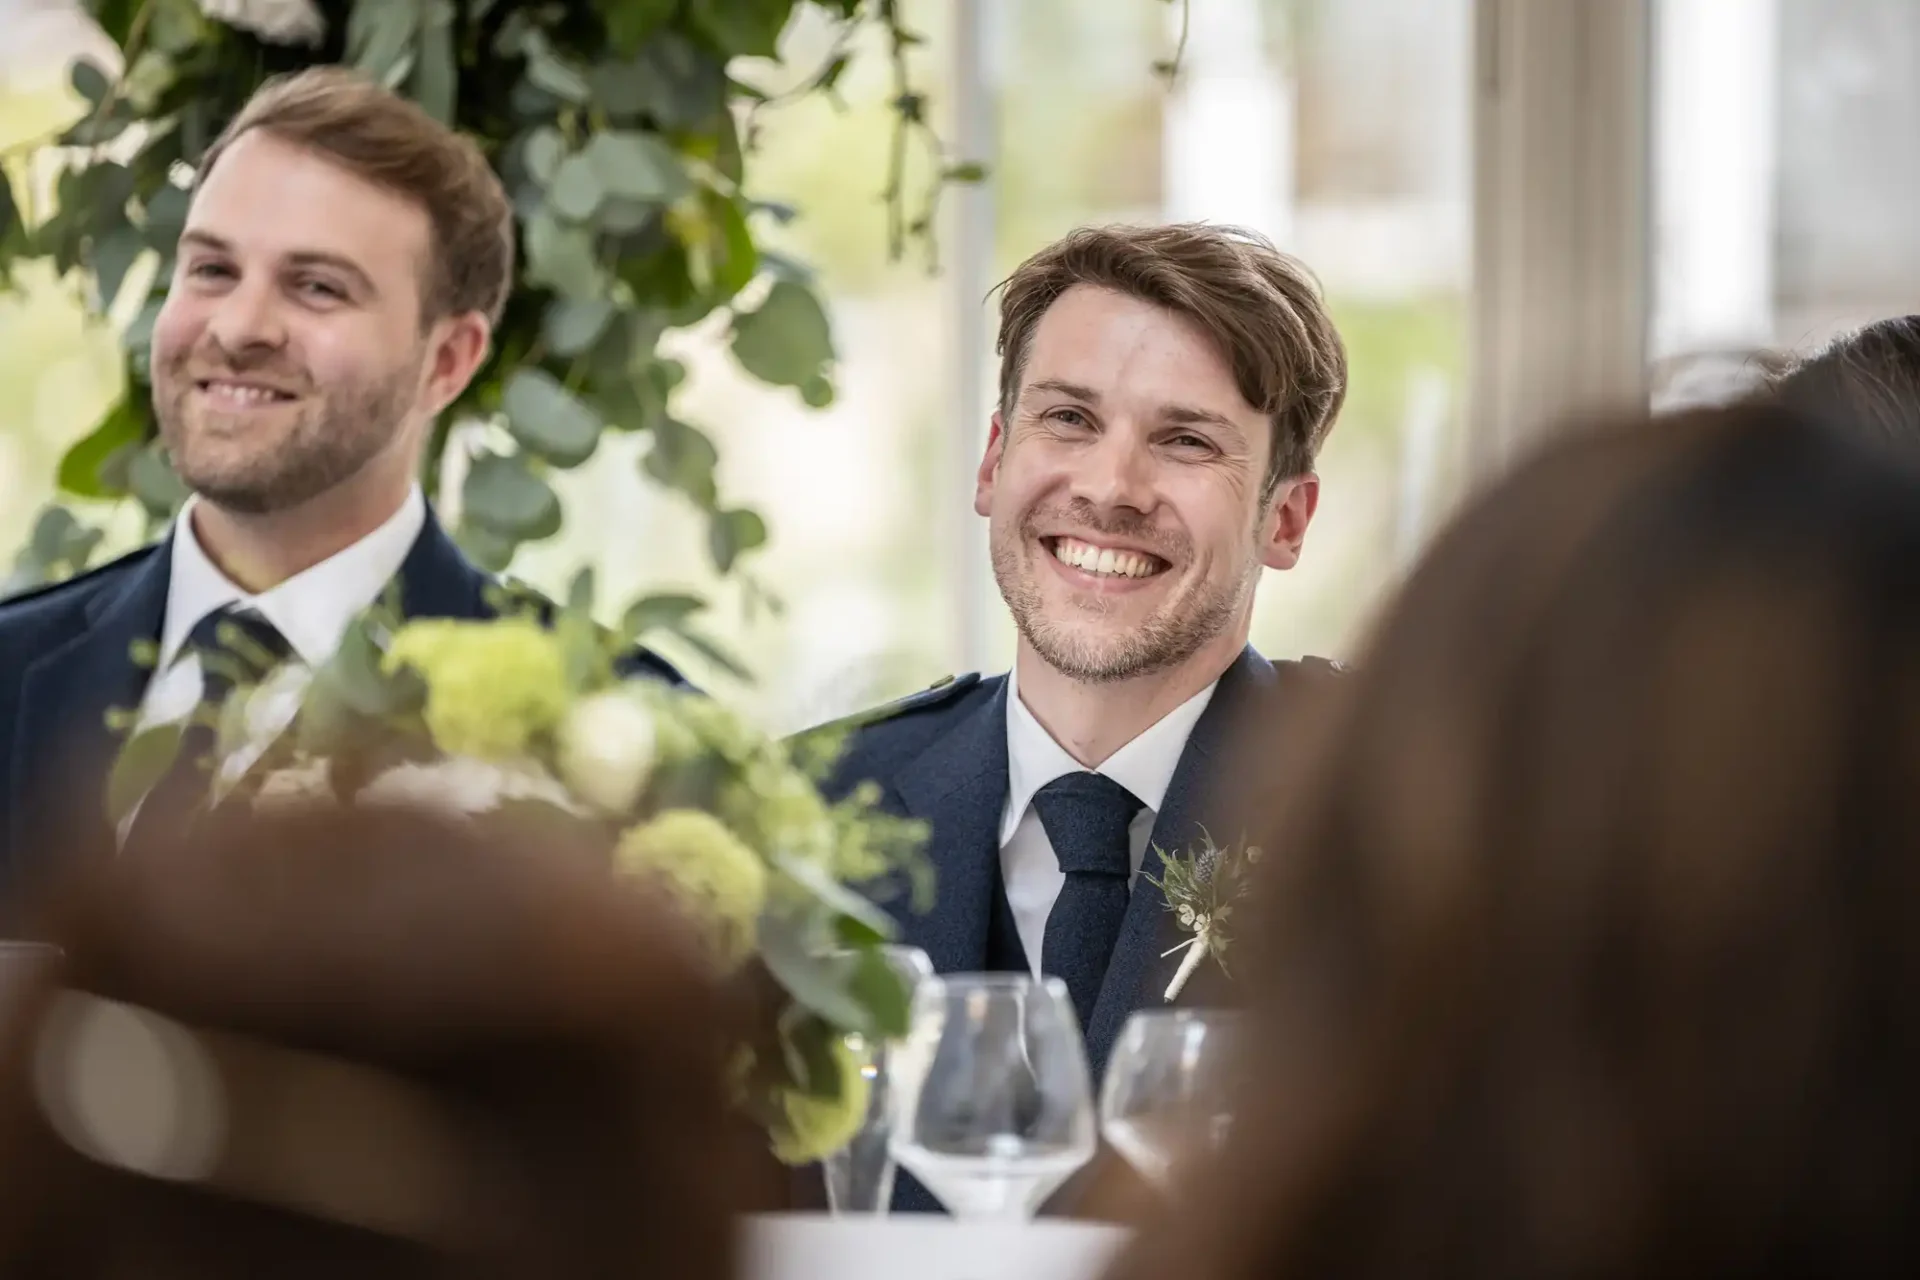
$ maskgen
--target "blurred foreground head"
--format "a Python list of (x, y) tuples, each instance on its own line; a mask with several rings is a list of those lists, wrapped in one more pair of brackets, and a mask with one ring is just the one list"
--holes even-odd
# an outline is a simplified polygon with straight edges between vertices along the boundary
[(1920, 663), (1920, 480), (1843, 431), (1826, 431), (1776, 409), (1740, 409), (1618, 427), (1561, 445), (1523, 467), (1444, 534), (1389, 612), (1359, 668), (1269, 775), (1288, 787), (1267, 839), (1262, 929), (1238, 967), (1258, 1006), (1257, 1091), (1245, 1101), (1223, 1166), (1194, 1174), (1184, 1206), (1122, 1266), (1124, 1277), (1590, 1277), (1920, 1274)]
[(1798, 363), (1775, 383), (1774, 391), (1781, 400), (1802, 412), (1833, 417), (1900, 448), (1920, 448), (1920, 314), (1883, 319), (1848, 333)]
[(347, 813), (224, 824), (169, 852), (97, 863), (55, 898), (37, 935), (65, 949), (66, 959), (8, 987), (0, 1021), (0, 1274), (11, 1276), (474, 1276), (729, 1275), (735, 1131), (725, 1117), (723, 1000), (673, 920), (591, 860), (396, 813)]

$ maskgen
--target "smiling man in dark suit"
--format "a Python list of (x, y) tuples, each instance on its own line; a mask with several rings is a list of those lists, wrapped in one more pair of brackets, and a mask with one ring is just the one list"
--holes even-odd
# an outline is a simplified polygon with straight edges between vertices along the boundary
[(1025, 262), (1004, 286), (1000, 322), (1000, 400), (977, 479), (976, 512), (989, 519), (994, 574), (1020, 634), (1016, 664), (1006, 677), (963, 677), (884, 709), (855, 732), (832, 785), (877, 781), (891, 808), (930, 822), (939, 893), (934, 911), (903, 917), (904, 940), (926, 950), (938, 972), (1008, 970), (1059, 975), (1071, 995), (1098, 1079), (1127, 1016), (1160, 1000), (1175, 963), (1165, 898), (1140, 872), (1158, 872), (1149, 849), (1184, 850), (1201, 834), (1211, 786), (1226, 769), (1237, 724), (1283, 710), (1294, 687), (1331, 663), (1270, 663), (1247, 644), (1261, 571), (1295, 565), (1319, 498), (1313, 461), (1345, 398), (1345, 350), (1307, 270), (1257, 235), (1202, 225), (1082, 229)]
[[(431, 515), (415, 476), (434, 419), (462, 393), (483, 362), (513, 281), (513, 213), (501, 185), (477, 147), (394, 94), (339, 68), (321, 68), (266, 85), (208, 151), (196, 173), (190, 209), (152, 341), (152, 401), (172, 464), (194, 494), (165, 540), (86, 575), (0, 606), (0, 899), (11, 895), (51, 839), (135, 839), (181, 816), (193, 754), (140, 804), (129, 831), (105, 832), (101, 784), (116, 743), (105, 722), (110, 707), (132, 709), (144, 725), (177, 721), (225, 694), (231, 681), (201, 657), (240, 631), (270, 655), (313, 669), (331, 658), (352, 618), (397, 584), (402, 612), (412, 617), (486, 618), (492, 579), (464, 558)], [(629, 664), (637, 671), (677, 681), (664, 661), (641, 653)], [(131, 656), (138, 641), (158, 650), (150, 671)]]

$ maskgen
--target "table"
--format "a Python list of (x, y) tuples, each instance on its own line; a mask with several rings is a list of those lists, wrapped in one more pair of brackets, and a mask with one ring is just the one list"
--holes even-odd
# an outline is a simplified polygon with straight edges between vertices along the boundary
[(1128, 1229), (1109, 1225), (1045, 1219), (1027, 1223), (969, 1223), (934, 1215), (835, 1218), (814, 1214), (754, 1215), (745, 1221), (741, 1273), (743, 1280), (1096, 1280), (1130, 1237)]

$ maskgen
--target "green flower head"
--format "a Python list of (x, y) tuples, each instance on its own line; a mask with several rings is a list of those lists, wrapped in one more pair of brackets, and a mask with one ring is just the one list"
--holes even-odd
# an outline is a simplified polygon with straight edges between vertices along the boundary
[(694, 809), (668, 810), (624, 833), (615, 851), (616, 862), (623, 872), (658, 875), (682, 907), (710, 930), (718, 945), (719, 958), (730, 969), (750, 955), (756, 941), (758, 919), (766, 900), (768, 875), (762, 859), (717, 817)]
[(428, 688), (424, 719), (436, 746), (445, 753), (501, 762), (525, 754), (532, 740), (554, 731), (567, 709), (569, 699), (564, 654), (552, 635), (531, 618), (505, 618), (482, 622), (440, 619), (411, 622), (397, 630), (382, 664), (389, 673), (406, 666), (417, 673)]
[(779, 1090), (775, 1099), (777, 1114), (770, 1131), (773, 1154), (786, 1165), (802, 1165), (823, 1159), (846, 1145), (858, 1131), (867, 1114), (870, 1084), (863, 1072), (864, 1060), (842, 1039), (834, 1039), (831, 1048), (838, 1066), (840, 1087), (835, 1097), (812, 1097), (793, 1087)]

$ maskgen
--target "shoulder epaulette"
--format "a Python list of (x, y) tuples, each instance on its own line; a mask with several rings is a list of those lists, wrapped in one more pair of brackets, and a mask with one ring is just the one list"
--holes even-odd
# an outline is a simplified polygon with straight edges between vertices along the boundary
[(917, 712), (943, 706), (964, 694), (979, 684), (981, 677), (978, 672), (944, 677), (927, 688), (873, 708), (844, 717), (821, 728), (855, 730)]
[(96, 579), (121, 569), (129, 567), (132, 563), (156, 552), (160, 544), (152, 543), (141, 547), (70, 577), (57, 581), (40, 584), (9, 595), (0, 596), (0, 609), (48, 597), (79, 588)]

